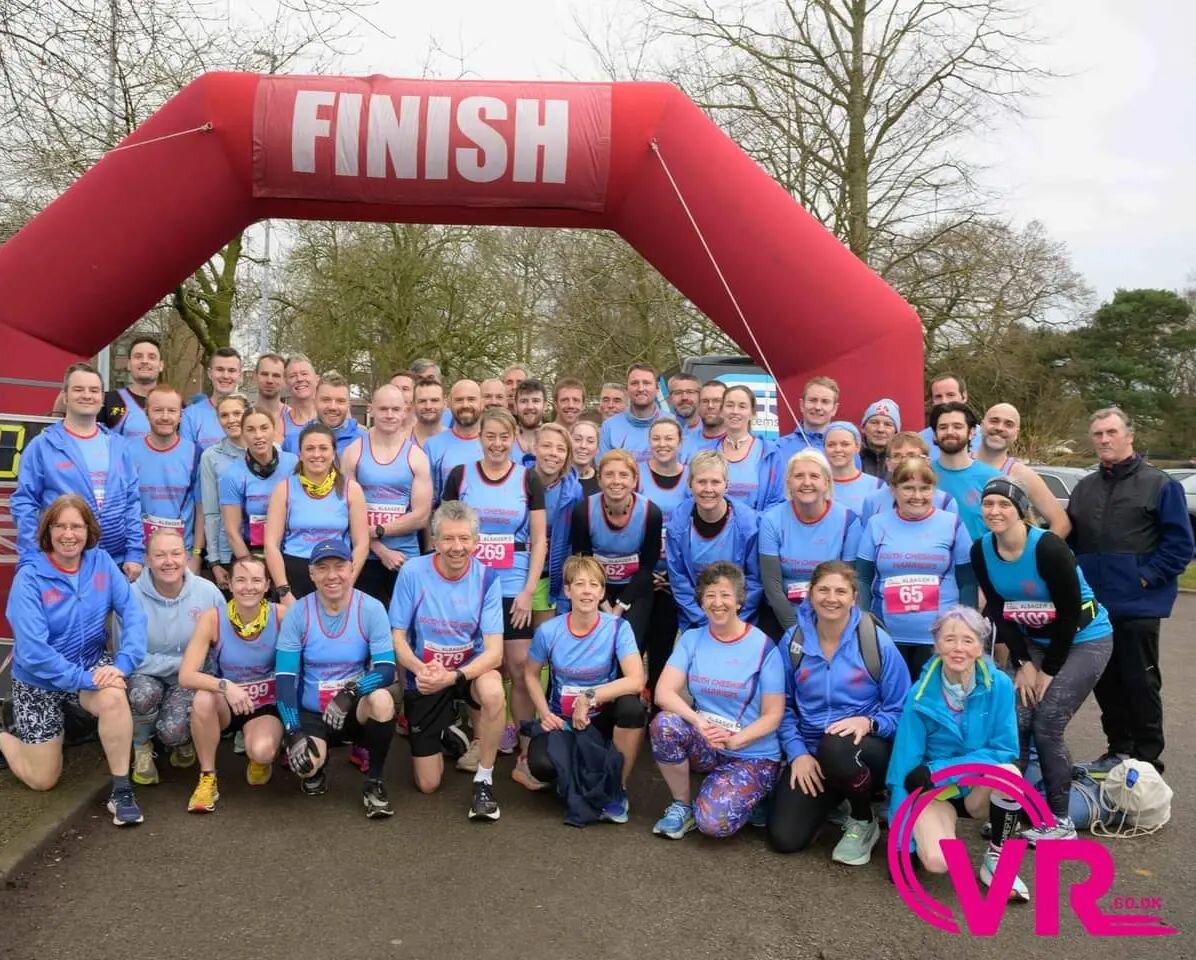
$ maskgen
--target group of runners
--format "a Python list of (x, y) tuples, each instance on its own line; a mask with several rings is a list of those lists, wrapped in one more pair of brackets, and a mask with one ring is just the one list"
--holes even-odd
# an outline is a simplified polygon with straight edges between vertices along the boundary
[[(132, 786), (157, 783), (156, 748), (176, 767), (199, 767), (190, 811), (217, 808), (219, 739), (234, 733), (249, 784), (263, 786), (283, 763), (307, 796), (325, 793), (329, 748), (346, 743), (363, 774), (362, 802), (368, 818), (393, 816), (384, 770), (396, 728), (409, 742), (415, 788), (435, 792), (448, 764), (473, 776), (470, 819), (498, 820), (497, 756), (515, 754), (511, 778), (527, 790), (557, 789), (571, 823), (629, 820), (628, 780), (645, 739), (672, 797), (652, 831), (676, 840), (695, 829), (720, 838), (755, 823), (779, 852), (804, 850), (829, 822), (842, 830), (832, 858), (847, 865), (867, 864), (880, 835), (877, 806), (935, 786), (934, 772), (966, 759), (1022, 770), (1035, 749), (1056, 824), (1023, 831), (1030, 842), (1075, 835), (1067, 805), (1073, 765), (1064, 730), (1081, 703), (1096, 688), (1110, 745), (1095, 776), (1130, 755), (1163, 766), (1156, 633), (1193, 551), (1190, 527), (1175, 524), (1174, 486), (1133, 452), (1132, 422), (1116, 407), (1096, 411), (1090, 426), (1105, 486), (1132, 476), (1139, 505), (1097, 508), (1080, 488), (1065, 511), (1035, 473), (1013, 456), (1020, 415), (999, 403), (977, 420), (959, 376), (934, 378), (928, 429), (906, 432), (897, 403), (879, 397), (857, 424), (839, 419), (836, 381), (817, 376), (804, 386), (797, 429), (773, 442), (752, 433), (757, 400), (749, 387), (674, 374), (660, 403), (657, 371), (637, 363), (590, 408), (584, 382), (563, 377), (550, 388), (518, 366), (488, 380), (444, 383), (437, 363), (422, 359), (373, 391), (368, 429), (353, 417), (347, 380), (298, 356), (262, 355), (255, 370), (256, 401), (241, 395), (241, 357), (218, 349), (207, 368), (213, 392), (188, 404), (162, 377), (160, 346), (147, 337), (131, 345), (129, 386), (106, 394), (98, 373), (81, 363), (65, 373), (62, 417), (24, 451), (11, 504), (21, 557), (7, 612), (15, 637), (12, 699), (0, 713), (0, 753), (14, 774), (34, 789), (50, 789), (60, 776), (65, 718), (76, 707), (94, 716), (114, 782), (108, 806), (118, 826), (143, 820)], [(1003, 842), (1019, 828), (1017, 805), (997, 793), (951, 784), (917, 821), (913, 842), (926, 868), (945, 870), (937, 840), (953, 835), (958, 816), (986, 819), (992, 829), (980, 878), (991, 883)], [(1128, 524), (1135, 508), (1133, 561), (1110, 561), (1100, 524)], [(1127, 652), (1154, 619), (1154, 679)]]

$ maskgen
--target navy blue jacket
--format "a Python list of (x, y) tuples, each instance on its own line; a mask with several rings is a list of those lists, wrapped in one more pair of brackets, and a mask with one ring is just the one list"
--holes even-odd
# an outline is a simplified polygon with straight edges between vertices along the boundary
[(1110, 467), (1102, 467), (1080, 479), (1072, 492), (1067, 512), (1074, 526), (1068, 539), (1086, 579), (1112, 619), (1169, 617), (1178, 592), (1177, 578), (1193, 559), (1194, 546), (1193, 533), (1182, 485), (1137, 455)]
[[(622, 777), (623, 757), (607, 738), (591, 724), (585, 730), (577, 731), (570, 729), (549, 732), (547, 736), (548, 753), (557, 775), (555, 785), (557, 793), (565, 805), (565, 824), (578, 827), (599, 821), (604, 807), (619, 800), (622, 795)], [(533, 737), (543, 732), (538, 722), (523, 723), (523, 733)]]

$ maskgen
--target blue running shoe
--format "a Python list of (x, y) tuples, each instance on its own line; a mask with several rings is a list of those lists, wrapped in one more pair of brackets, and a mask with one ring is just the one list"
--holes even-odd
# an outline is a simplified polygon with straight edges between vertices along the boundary
[(129, 826), (142, 823), (144, 818), (131, 789), (113, 791), (107, 804), (107, 809), (113, 816), (113, 823), (118, 826)]
[(696, 822), (693, 816), (692, 806), (678, 801), (672, 801), (662, 817), (658, 820), (653, 829), (653, 834), (676, 840), (680, 840), (688, 833), (696, 829)]
[(601, 812), (600, 818), (604, 821), (618, 824), (622, 824), (628, 822), (629, 816), (629, 801), (625, 794), (619, 800), (605, 806)]

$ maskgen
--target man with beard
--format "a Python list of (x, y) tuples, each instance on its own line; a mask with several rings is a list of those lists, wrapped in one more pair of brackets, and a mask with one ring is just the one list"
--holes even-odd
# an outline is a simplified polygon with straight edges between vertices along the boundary
[(148, 395), (159, 380), (163, 369), (160, 345), (154, 337), (138, 336), (131, 342), (128, 359), (128, 368), (133, 380), (128, 386), (106, 393), (98, 421), (114, 432), (133, 439), (146, 436), (151, 430), (145, 411)]
[(412, 430), (412, 435), (418, 445), (423, 449), (432, 437), (442, 432), (445, 428), (445, 404), (444, 387), (438, 380), (426, 377), (416, 381), (413, 393), (415, 412), (415, 419)]
[(863, 441), (859, 457), (861, 470), (866, 474), (887, 480), (889, 472), (886, 462), (886, 452), (890, 442), (896, 434), (901, 431), (901, 416), (900, 409), (896, 402), (888, 398), (881, 398), (868, 406), (861, 421)]
[(624, 449), (633, 456), (639, 464), (645, 464), (651, 457), (649, 435), (651, 426), (662, 414), (656, 399), (657, 391), (655, 371), (650, 365), (636, 363), (628, 369), (626, 393), (630, 403), (629, 409), (606, 420), (602, 426), (598, 455), (599, 461), (609, 450)]
[(557, 381), (554, 386), (554, 421), (570, 430), (580, 417), (585, 405), (585, 386), (581, 380), (571, 377), (566, 377)]
[(311, 362), (304, 354), (294, 354), (287, 359), (284, 370), (288, 394), (288, 401), (281, 414), (284, 428), (283, 443), (293, 436), (296, 442), (299, 434), (303, 428), (316, 419), (315, 394), (318, 380)]
[(285, 425), (281, 417), (284, 407), (281, 399), (285, 380), (285, 359), (276, 353), (265, 353), (260, 356), (256, 364), (254, 373), (257, 392), (256, 409), (269, 415), (275, 424), (277, 442), (281, 443), (285, 438)]
[(682, 424), (684, 434), (700, 429), (701, 424), (699, 413), (700, 381), (696, 376), (690, 373), (680, 372), (669, 378), (667, 383), (668, 389), (667, 402), (675, 417)]
[(512, 461), (530, 467), (534, 466), (536, 445), (539, 428), (543, 424), (546, 406), (546, 390), (544, 384), (536, 379), (525, 379), (515, 387), (515, 402), (516, 418), (519, 430), (512, 447), (511, 456)]
[[(425, 449), (430, 465), (433, 487), (433, 501), (438, 504), (445, 479), (454, 467), (475, 462), (482, 459), (479, 418), (482, 410), (482, 397), (480, 387), (476, 381), (463, 379), (456, 382), (451, 388), (449, 402), (453, 418), (453, 426), (430, 437)], [(505, 407), (505, 393), (503, 401), (499, 406)]]
[[(316, 392), (317, 420), (332, 431), (338, 458), (361, 434), (359, 423), (351, 415), (349, 383), (341, 374), (333, 370), (322, 375)], [(299, 455), (299, 433), (287, 437), (283, 447), (285, 451)]]
[(358, 482), (365, 497), (370, 540), (370, 554), (356, 583), (357, 588), (389, 605), (398, 571), (405, 562), (419, 555), (419, 534), (431, 515), (432, 483), (427, 455), (402, 428), (406, 411), (401, 392), (388, 384), (376, 389), (371, 404), (374, 425), (344, 451), (341, 461), (344, 474)]
[[(931, 380), (930, 387), (931, 406), (952, 402), (968, 404), (968, 395), (965, 381), (960, 375), (950, 372), (940, 372)], [(932, 462), (938, 461), (939, 451), (935, 441), (934, 428), (930, 426), (922, 430), (921, 435), (928, 445)], [(973, 436), (969, 451), (974, 455), (978, 454), (981, 443), (980, 433), (976, 432)]]
[(184, 411), (180, 433), (196, 445), (197, 458), (204, 451), (224, 439), (225, 432), (216, 412), (222, 400), (238, 391), (242, 369), (242, 361), (238, 351), (228, 346), (214, 351), (208, 364), (208, 374), (212, 389), (211, 396), (193, 402)]
[(701, 450), (718, 448), (726, 434), (722, 411), (723, 399), (727, 388), (724, 382), (710, 379), (699, 388), (698, 411), (701, 428), (689, 431), (684, 435), (680, 457), (681, 461), (687, 463)]
[(482, 409), (488, 409), (498, 407), (507, 408), (506, 388), (502, 380), (498, 378), (490, 378), (481, 382), (480, 388)]
[(982, 440), (977, 459), (1014, 480), (1027, 494), (1035, 510), (1053, 533), (1065, 539), (1073, 527), (1066, 512), (1038, 474), (1010, 453), (1020, 433), (1020, 413), (1012, 404), (1000, 403), (991, 407), (986, 413), (980, 427)]
[(960, 517), (972, 538), (976, 540), (988, 532), (982, 517), (981, 504), (983, 488), (990, 479), (1001, 476), (999, 472), (987, 464), (974, 460), (968, 449), (977, 423), (975, 415), (965, 403), (953, 401), (936, 405), (931, 411), (930, 422), (940, 454), (938, 462), (934, 466), (939, 488), (954, 498)]

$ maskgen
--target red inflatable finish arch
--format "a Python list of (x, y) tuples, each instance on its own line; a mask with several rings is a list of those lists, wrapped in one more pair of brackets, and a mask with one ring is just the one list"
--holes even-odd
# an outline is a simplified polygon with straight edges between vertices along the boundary
[(902, 405), (911, 424), (922, 419), (922, 339), (919, 319), (905, 302), (802, 209), (687, 98), (666, 84), (447, 82), (381, 78), (280, 77), (217, 72), (189, 85), (0, 249), (1, 410), (42, 413), (48, 405), (45, 392), (22, 389), (18, 381), (59, 379), (64, 363), (95, 352), (135, 321), (234, 235), (263, 218), (283, 218), (604, 228), (616, 231), (758, 361), (762, 351), (794, 406), (804, 379), (819, 372), (835, 376), (844, 387), (841, 414), (855, 418), (872, 399), (889, 395)]

